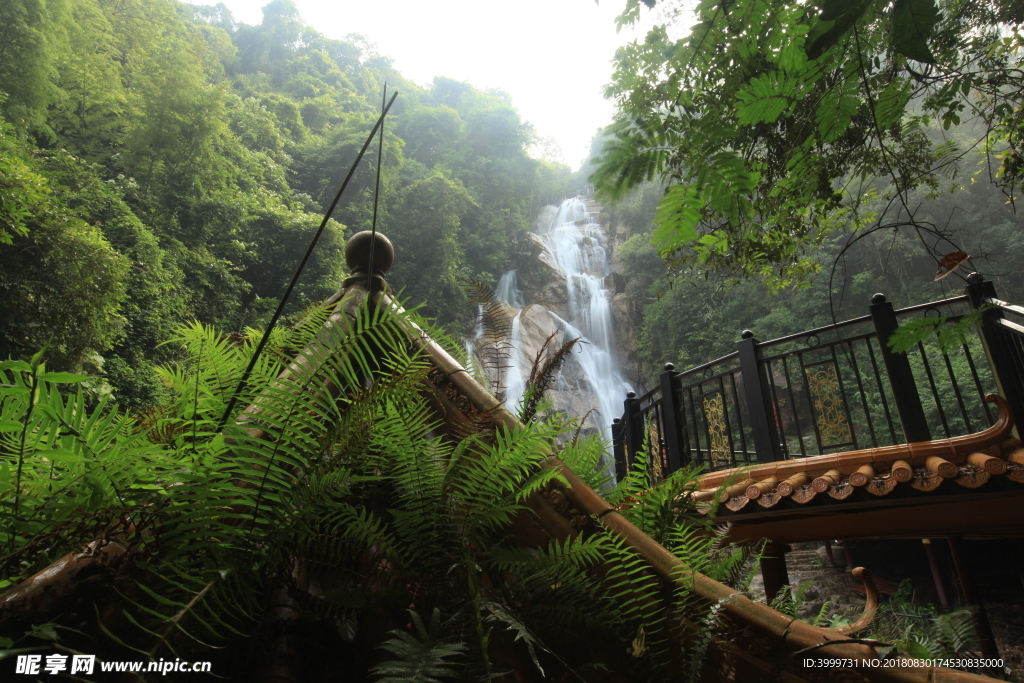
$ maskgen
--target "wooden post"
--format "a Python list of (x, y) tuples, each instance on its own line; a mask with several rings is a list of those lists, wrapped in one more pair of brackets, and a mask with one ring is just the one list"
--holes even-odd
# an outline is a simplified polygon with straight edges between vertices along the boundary
[(750, 426), (753, 433), (755, 450), (758, 462), (771, 462), (784, 460), (772, 404), (771, 391), (758, 347), (758, 343), (751, 330), (744, 330), (737, 347), (745, 399), (747, 404)]
[(948, 610), (950, 606), (945, 587), (942, 575), (935, 552), (934, 547), (929, 538), (924, 538), (922, 541), (929, 564), (940, 605), (944, 610)]
[(886, 301), (884, 294), (878, 293), (872, 297), (869, 309), (899, 417), (907, 443), (930, 441), (931, 437), (912, 371), (906, 353), (895, 353), (889, 347), (888, 343), (891, 335), (900, 327), (892, 304)]
[(668, 454), (668, 469), (665, 476), (677, 471), (689, 463), (688, 458), (684, 458), (683, 447), (684, 442), (681, 427), (683, 423), (682, 416), (682, 404), (675, 380), (676, 374), (672, 363), (666, 363), (661, 378), (662, 400), (662, 417), (665, 434), (665, 444)]
[[(1024, 432), (1021, 428), (1024, 422), (1024, 369), (1011, 341), (1007, 337), (1007, 332), (999, 328), (1004, 315), (1000, 309), (990, 309), (982, 312), (981, 337), (983, 348), (993, 373), (999, 394), (1007, 400), (1014, 412), (1017, 437)], [(995, 298), (996, 294), (993, 283), (985, 281), (981, 273), (972, 273), (967, 278), (968, 284), (964, 291), (969, 299), (972, 310), (976, 310), (984, 304), (985, 299)]]
[(956, 572), (964, 594), (965, 601), (972, 614), (972, 618), (980, 649), (983, 658), (998, 659), (999, 655), (989, 622), (972, 576), (963, 548), (962, 538), (958, 536), (949, 536), (948, 540)]
[(760, 564), (766, 596), (766, 600), (769, 604), (778, 594), (782, 587), (790, 583), (784, 555), (790, 549), (786, 544), (769, 543), (765, 545)]
[(824, 543), (825, 555), (830, 567), (835, 567), (836, 563), (832, 551), (831, 540), (825, 540)]

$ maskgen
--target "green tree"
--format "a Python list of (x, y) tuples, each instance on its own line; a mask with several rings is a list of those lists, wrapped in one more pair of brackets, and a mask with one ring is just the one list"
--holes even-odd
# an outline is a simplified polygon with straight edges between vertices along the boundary
[(0, 244), (11, 244), (15, 236), (26, 236), (29, 230), (28, 223), (34, 211), (44, 200), (50, 189), (45, 178), (34, 170), (29, 164), (24, 144), (19, 140), (11, 125), (0, 119)]
[(63, 16), (67, 6), (61, 0), (11, 0), (0, 4), (0, 91), (4, 96), (0, 101), (0, 113), (20, 130), (45, 130), (45, 109), (58, 94), (52, 80), (55, 69), (55, 61), (65, 39)]
[(415, 303), (426, 302), (425, 312), (442, 324), (449, 324), (462, 318), (465, 307), (465, 297), (459, 284), (459, 277), (469, 275), (461, 269), (463, 249), (460, 239), (460, 218), (472, 200), (462, 184), (439, 173), (405, 187), (394, 200), (394, 207), (389, 213), (389, 233), (396, 246), (396, 261), (388, 275), (389, 283), (397, 289), (402, 289)]
[[(318, 227), (321, 219), (314, 214), (290, 210), (283, 207), (266, 207), (247, 216), (239, 230), (239, 239), (245, 244), (245, 252), (236, 259), (242, 267), (239, 274), (250, 286), (249, 291), (242, 299), (243, 308), (265, 299), (265, 304), (256, 306), (256, 315), (270, 313), (276, 306)], [(334, 221), (330, 221), (302, 275), (289, 303), (289, 311), (300, 309), (309, 302), (325, 299), (337, 290), (342, 279), (342, 269), (345, 264), (343, 226)], [(253, 324), (257, 322), (252, 315), (246, 315), (246, 324)]]
[[(674, 265), (763, 277), (779, 287), (804, 279), (820, 266), (807, 255), (838, 227), (911, 226), (924, 236), (945, 237), (940, 227), (921, 219), (908, 197), (916, 187), (940, 194), (973, 147), (981, 150), (995, 180), (1012, 195), (1021, 173), (1016, 150), (1021, 142), (1020, 104), (1024, 83), (1018, 68), (1024, 39), (1019, 27), (1024, 11), (1018, 1), (980, 3), (956, 0), (900, 0), (894, 3), (823, 1), (812, 4), (793, 1), (743, 0), (732, 2), (706, 0), (698, 6), (695, 27), (683, 38), (675, 26), (656, 25), (642, 41), (620, 48), (609, 94), (620, 108), (592, 180), (605, 196), (616, 198), (646, 180), (658, 177), (669, 186), (659, 207), (654, 238), (661, 254)], [(863, 198), (873, 188), (888, 202), (874, 215), (861, 213)], [(957, 141), (948, 131), (978, 123), (980, 143)], [(621, 22), (639, 17), (640, 0), (629, 0)], [(949, 246), (940, 242), (934, 253), (939, 257)]]
[(53, 83), (58, 94), (48, 112), (49, 124), (61, 146), (92, 161), (107, 163), (123, 143), (128, 97), (123, 81), (117, 37), (100, 3), (95, 0), (84, 0), (72, 4), (69, 19), (66, 23), (67, 45), (55, 57)]
[(125, 322), (119, 307), (125, 296), (125, 278), (129, 262), (114, 250), (99, 229), (83, 220), (54, 196), (48, 181), (42, 178), (38, 162), (29, 157), (30, 148), (23, 146), (18, 150), (7, 144), (0, 159), (0, 174), (5, 162), (21, 172), (0, 178), (7, 186), (4, 193), (17, 201), (21, 217), (12, 237), (0, 244), (0, 318), (5, 322), (0, 328), (0, 357), (31, 355), (44, 346), (53, 366), (65, 369), (75, 368), (88, 353), (106, 349), (120, 337)]
[[(305, 24), (290, 0), (270, 2), (258, 27), (237, 23), (223, 5), (201, 7), (170, 0), (13, 0), (0, 6), (0, 111), (10, 125), (0, 123), (0, 244), (15, 242), (51, 259), (14, 264), (3, 274), (5, 291), (26, 293), (42, 287), (37, 268), (63, 257), (72, 237), (90, 248), (72, 249), (77, 258), (101, 253), (131, 268), (94, 289), (98, 328), (81, 327), (82, 343), (68, 341), (64, 361), (72, 366), (87, 350), (99, 352), (121, 400), (138, 405), (157, 396), (143, 386), (155, 363), (169, 359), (170, 348), (157, 346), (168, 330), (192, 317), (237, 329), (256, 323), (297, 263), (318, 213), (324, 211), (378, 114), (383, 83), (402, 92), (387, 121), (378, 228), (412, 247), (453, 244), (441, 257), (438, 284), (422, 289), (424, 296), (438, 296), (436, 314), (448, 323), (469, 323), (454, 273), (493, 281), (523, 252), (524, 235), (538, 206), (559, 196), (566, 169), (532, 160), (527, 152), (533, 136), (505, 95), (441, 78), (427, 90), (409, 82), (362, 36), (329, 39)], [(359, 169), (300, 283), (296, 307), (336, 290), (340, 276), (342, 231), (370, 228), (377, 171), (371, 154)], [(49, 313), (60, 301), (50, 296), (48, 307), (24, 308), (5, 351), (18, 354), (46, 341), (46, 326), (65, 324)], [(59, 291), (67, 292), (74, 280), (66, 272)], [(424, 194), (435, 185), (441, 194), (436, 203)], [(412, 286), (422, 280), (411, 270), (404, 279)], [(438, 214), (413, 206), (413, 195)]]

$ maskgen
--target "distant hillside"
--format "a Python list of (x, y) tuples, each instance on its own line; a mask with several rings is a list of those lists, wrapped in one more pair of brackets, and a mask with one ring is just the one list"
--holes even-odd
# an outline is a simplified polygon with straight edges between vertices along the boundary
[[(156, 347), (177, 323), (192, 318), (233, 330), (265, 322), (323, 213), (380, 110), (384, 83), (401, 93), (387, 122), (378, 227), (395, 241), (400, 256), (388, 281), (428, 304), (424, 311), (445, 326), (460, 326), (471, 312), (456, 281), (460, 276), (494, 280), (513, 256), (525, 249), (524, 234), (539, 206), (562, 197), (570, 169), (531, 158), (526, 151), (534, 136), (504, 94), (441, 78), (426, 90), (407, 81), (360, 37), (334, 40), (303, 24), (291, 0), (270, 1), (259, 26), (237, 24), (224, 6), (198, 7), (170, 0), (9, 0), (0, 6), (0, 356), (29, 354), (47, 344), (51, 366), (72, 369), (87, 363), (102, 367), (124, 402), (145, 403), (152, 396), (151, 366), (169, 352)], [(344, 235), (370, 227), (376, 158), (364, 160), (301, 280), (293, 309), (331, 294), (340, 284)]]

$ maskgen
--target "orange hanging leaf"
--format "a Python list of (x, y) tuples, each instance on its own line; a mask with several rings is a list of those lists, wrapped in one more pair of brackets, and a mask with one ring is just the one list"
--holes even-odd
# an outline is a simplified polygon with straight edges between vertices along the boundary
[(947, 276), (961, 265), (970, 257), (965, 251), (956, 251), (946, 254), (939, 262), (939, 268), (935, 276), (934, 281), (939, 281)]

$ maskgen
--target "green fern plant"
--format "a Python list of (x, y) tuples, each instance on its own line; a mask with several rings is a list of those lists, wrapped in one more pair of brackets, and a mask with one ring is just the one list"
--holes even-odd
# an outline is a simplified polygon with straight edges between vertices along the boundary
[(912, 657), (932, 659), (959, 657), (976, 651), (977, 639), (974, 630), (972, 616), (969, 610), (965, 609), (938, 615), (926, 621), (907, 624), (902, 637), (896, 644), (899, 649)]
[(377, 683), (441, 683), (459, 678), (459, 671), (456, 658), (464, 657), (466, 647), (460, 643), (444, 643), (440, 636), (441, 625), (439, 609), (434, 608), (429, 624), (425, 626), (418, 612), (408, 610), (416, 635), (400, 629), (392, 630), (393, 637), (381, 644), (380, 648), (388, 651), (397, 657), (377, 664), (372, 671), (377, 677)]
[(904, 579), (885, 605), (879, 610), (869, 633), (870, 637), (894, 644), (894, 648), (902, 653), (916, 658), (927, 659), (961, 658), (977, 653), (978, 644), (971, 613), (967, 608), (941, 614), (934, 604), (914, 601), (913, 587), (909, 580)]
[[(595, 520), (585, 534), (533, 548), (512, 544), (508, 531), (513, 521), (528, 519), (527, 504), (562, 479), (555, 469), (542, 467), (555, 440), (575, 426), (557, 418), (505, 429), (487, 415), (467, 415), (465, 429), (444, 429), (422, 388), (431, 365), (411, 345), (416, 315), (364, 305), (354, 298), (342, 300), (343, 316), (316, 309), (294, 328), (275, 331), (270, 349), (246, 384), (240, 404), (252, 407), (220, 433), (215, 423), (234, 392), (253, 345), (197, 324), (183, 327), (172, 342), (182, 347), (184, 359), (161, 371), (171, 399), (142, 420), (123, 414), (106, 399), (91, 404), (82, 390), (58, 392), (59, 382), (80, 383), (78, 377), (45, 373), (40, 360), (0, 365), (0, 502), (4, 521), (0, 565), (13, 585), (69, 552), (108, 538), (119, 549), (114, 562), (96, 566), (89, 592), (70, 595), (53, 618), (60, 647), (93, 650), (110, 659), (176, 657), (213, 660), (215, 669), (256, 680), (272, 653), (298, 648), (294, 667), (326, 666), (322, 652), (343, 652), (361, 672), (391, 681), (416, 667), (423, 679), (492, 678), (498, 655), (523, 657), (545, 675), (584, 677), (596, 667), (662, 678), (679, 620), (701, 623), (708, 612), (682, 584), (671, 603), (643, 560)], [(691, 484), (682, 474), (661, 491), (648, 491), (639, 471), (613, 487), (596, 438), (584, 435), (563, 444), (562, 457), (616, 505), (633, 501), (625, 514), (698, 567), (712, 568), (698, 555), (715, 544), (690, 532), (694, 515), (677, 498)], [(0, 611), (0, 632), (14, 649), (41, 646), (38, 625), (46, 615), (32, 609)], [(88, 641), (77, 626), (91, 623), (104, 637)], [(375, 655), (386, 631), (392, 658)], [(279, 619), (281, 594), (295, 605)], [(404, 629), (408, 607), (415, 613), (411, 630)]]

